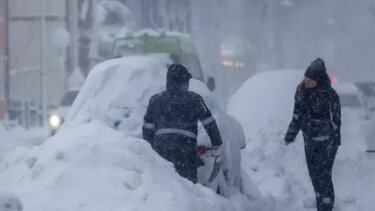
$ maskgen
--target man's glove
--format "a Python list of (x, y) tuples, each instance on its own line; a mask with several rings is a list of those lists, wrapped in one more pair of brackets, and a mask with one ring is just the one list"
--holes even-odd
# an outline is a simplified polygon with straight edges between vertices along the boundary
[(214, 159), (214, 164), (212, 170), (212, 172), (209, 178), (208, 182), (213, 182), (218, 175), (219, 175), (222, 164), (224, 160), (223, 155), (221, 150), (221, 146), (213, 146), (211, 150), (211, 154)]
[(221, 145), (219, 146), (213, 146), (211, 152), (211, 153), (215, 160), (215, 162), (221, 162), (225, 159), (224, 158), (222, 151)]

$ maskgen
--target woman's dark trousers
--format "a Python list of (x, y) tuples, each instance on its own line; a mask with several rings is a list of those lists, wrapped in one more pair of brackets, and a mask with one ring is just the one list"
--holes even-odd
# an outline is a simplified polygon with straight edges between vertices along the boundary
[(308, 170), (315, 191), (317, 207), (317, 211), (332, 211), (333, 209), (335, 198), (334, 190), (334, 186), (332, 180), (332, 169), (337, 151), (338, 147), (337, 145), (333, 144), (333, 142), (329, 140), (325, 141), (321, 141), (305, 140), (305, 152)]

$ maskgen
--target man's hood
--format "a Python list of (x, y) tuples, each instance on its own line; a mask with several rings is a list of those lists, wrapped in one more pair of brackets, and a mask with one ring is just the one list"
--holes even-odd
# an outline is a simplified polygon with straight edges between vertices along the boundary
[(184, 66), (180, 64), (173, 64), (168, 67), (167, 78), (167, 85), (166, 83), (167, 90), (172, 91), (187, 91), (188, 87), (188, 83), (192, 76)]

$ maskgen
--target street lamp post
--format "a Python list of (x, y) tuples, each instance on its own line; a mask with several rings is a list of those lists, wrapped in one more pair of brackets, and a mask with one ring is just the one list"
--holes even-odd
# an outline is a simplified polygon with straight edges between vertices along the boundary
[(41, 25), (40, 30), (41, 28), (40, 45), (40, 66), (41, 88), (41, 92), (42, 112), (42, 124), (44, 127), (46, 120), (46, 79), (45, 60), (45, 46), (46, 34), (45, 11), (45, 0), (40, 0), (40, 15)]

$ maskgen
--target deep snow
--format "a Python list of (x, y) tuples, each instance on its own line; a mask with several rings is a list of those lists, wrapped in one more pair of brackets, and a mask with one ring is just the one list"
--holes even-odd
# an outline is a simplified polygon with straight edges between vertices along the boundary
[(175, 173), (172, 165), (159, 157), (144, 140), (134, 138), (115, 131), (99, 121), (94, 121), (75, 127), (68, 128), (57, 136), (50, 139), (40, 147), (32, 149), (17, 149), (5, 158), (0, 168), (0, 185), (3, 189), (11, 191), (20, 197), (26, 210), (50, 211), (67, 210), (88, 210), (92, 211), (99, 210), (159, 210), (163, 211), (172, 210), (235, 210), (226, 199), (219, 197), (212, 191), (199, 185), (195, 185), (181, 178)]
[[(238, 91), (231, 100), (227, 110), (240, 121), (245, 130), (248, 141), (246, 150), (242, 152), (243, 166), (263, 194), (270, 194), (276, 198), (276, 206), (278, 211), (300, 211), (315, 204), (313, 189), (308, 176), (303, 147), (303, 140), (300, 134), (293, 145), (285, 146), (283, 140), (287, 128), (292, 117), (295, 90), (298, 83), (302, 80), (303, 72), (295, 70), (288, 71), (273, 71), (260, 74), (249, 79)], [(365, 152), (366, 145), (363, 127), (366, 123), (362, 121), (357, 111), (344, 108), (342, 112), (342, 146), (340, 146), (334, 167), (333, 176), (337, 198), (336, 209), (342, 211), (372, 211), (375, 205), (373, 198), (375, 191), (374, 181), (375, 175), (375, 165), (373, 160), (368, 160)]]
[[(142, 57), (136, 56), (113, 60), (99, 65), (93, 69), (75, 102), (72, 107), (67, 119), (67, 124), (63, 127), (61, 133), (65, 127), (73, 127), (82, 123), (97, 120), (104, 122), (107, 126), (115, 128), (123, 133), (141, 138), (141, 130), (143, 123), (143, 115), (145, 114), (148, 101), (152, 95), (165, 89), (166, 67), (167, 60), (160, 60), (160, 58), (146, 57)], [(241, 170), (240, 161), (240, 148), (244, 148), (245, 144), (245, 139), (240, 124), (232, 117), (222, 110), (218, 104), (213, 98), (209, 90), (205, 84), (192, 78), (189, 89), (203, 96), (208, 105), (216, 118), (224, 140), (223, 150), (226, 158), (223, 169), (229, 169), (228, 178), (234, 189), (227, 187), (221, 187), (224, 196), (233, 196), (239, 193), (241, 189), (241, 184), (240, 177), (247, 177)], [(199, 169), (199, 182), (206, 185), (211, 171), (212, 159), (204, 159), (206, 165)], [(248, 189), (243, 191), (247, 196), (250, 201), (258, 200), (257, 204), (265, 204), (255, 187), (250, 184)], [(198, 143), (201, 145), (210, 145), (210, 142), (203, 128), (200, 126)], [(222, 176), (207, 186), (216, 191), (219, 181), (224, 181)], [(251, 179), (247, 178), (248, 183), (251, 183)]]
[(56, 135), (48, 140), (42, 145), (31, 149), (23, 148), (18, 148), (8, 154), (1, 163), (0, 170), (0, 187), (16, 195), (23, 203), (25, 210), (37, 211), (80, 210), (112, 210), (141, 210), (166, 211), (173, 210), (222, 211), (269, 210), (272, 205), (272, 200), (262, 197), (257, 189), (246, 176), (246, 189), (250, 195), (234, 194), (228, 198), (224, 198), (218, 195), (213, 191), (199, 184), (195, 185), (177, 175), (174, 170), (172, 164), (159, 157), (145, 140), (139, 139), (142, 120), (149, 97), (164, 88), (165, 68), (165, 63), (156, 58), (144, 57), (133, 57), (126, 59), (117, 59), (100, 64), (93, 69), (75, 102), (68, 116), (66, 123)]
[[(218, 196), (211, 190), (201, 185), (195, 185), (177, 175), (171, 164), (162, 159), (154, 152), (146, 141), (139, 139), (142, 116), (149, 96), (159, 91), (164, 84), (165, 73), (157, 70), (166, 67), (154, 59), (149, 58), (140, 64), (139, 59), (132, 60), (132, 72), (123, 72), (122, 60), (115, 60), (99, 65), (89, 79), (90, 88), (83, 87), (83, 91), (74, 104), (69, 121), (57, 135), (38, 147), (15, 147), (26, 143), (15, 141), (16, 145), (4, 140), (17, 140), (15, 134), (27, 137), (28, 133), (20, 133), (21, 129), (7, 130), (0, 127), (1, 146), (8, 152), (0, 166), (0, 211), (3, 202), (18, 198), (23, 202), (25, 210), (35, 211), (84, 210), (143, 210), (163, 211), (174, 210), (200, 210), (204, 211), (219, 210), (239, 211), (244, 210), (263, 211), (274, 207), (274, 211), (289, 211), (314, 210), (314, 197), (304, 158), (303, 141), (299, 135), (295, 143), (287, 147), (283, 145), (283, 137), (292, 115), (294, 91), (302, 76), (301, 71), (272, 72), (256, 76), (245, 83), (232, 99), (228, 107), (229, 113), (236, 117), (244, 128), (248, 146), (242, 150), (242, 167), (252, 180), (246, 181), (252, 194), (253, 200), (249, 200), (245, 195), (237, 194), (228, 199)], [(371, 211), (375, 204), (373, 197), (375, 193), (373, 178), (375, 178), (375, 166), (372, 160), (368, 160), (364, 152), (366, 148), (361, 124), (364, 124), (356, 112), (349, 109), (343, 109), (342, 145), (339, 150), (335, 164), (333, 176), (337, 195), (336, 209), (342, 211)], [(96, 84), (98, 78), (108, 79), (108, 69), (114, 68), (116, 73), (128, 79), (123, 78), (110, 82), (103, 80)], [(194, 85), (195, 91), (209, 98), (210, 93), (198, 83)], [(121, 122), (117, 128), (113, 125), (117, 121)], [(211, 106), (216, 102), (207, 102)]]

